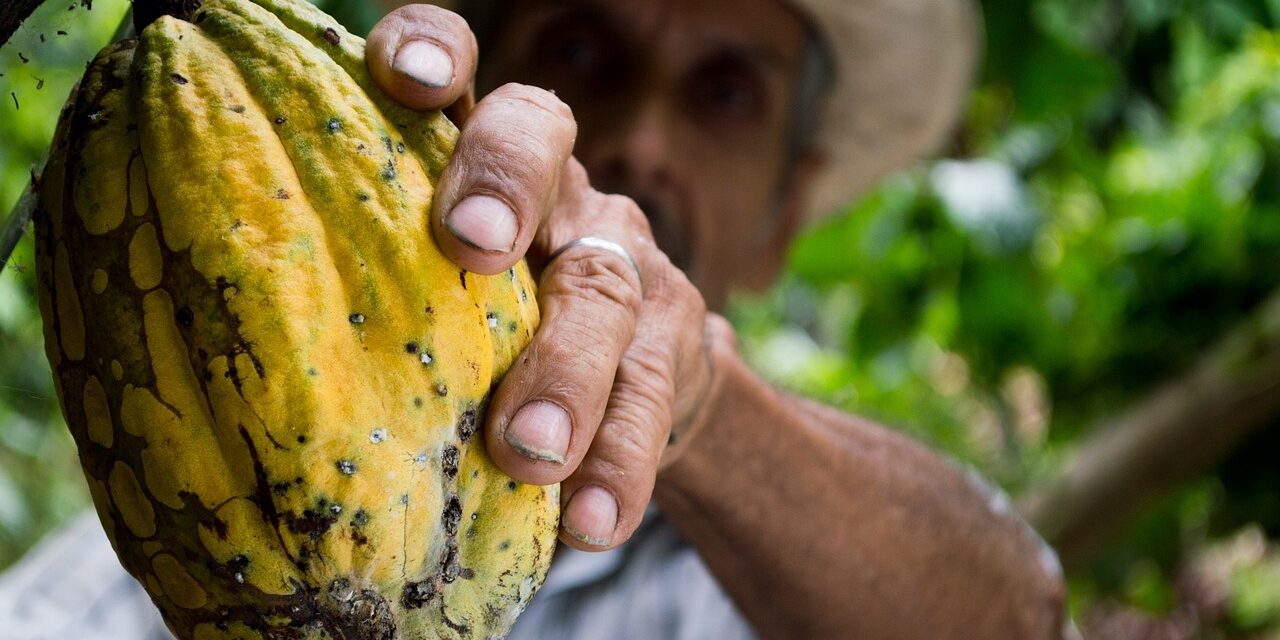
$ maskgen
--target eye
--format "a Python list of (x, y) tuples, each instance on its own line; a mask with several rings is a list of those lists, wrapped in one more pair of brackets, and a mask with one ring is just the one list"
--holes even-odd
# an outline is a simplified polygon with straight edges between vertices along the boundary
[(764, 83), (759, 73), (750, 63), (734, 57), (714, 61), (698, 69), (689, 79), (687, 92), (691, 111), (699, 118), (711, 124), (728, 124), (759, 121), (764, 117), (768, 104)]
[(616, 55), (609, 41), (605, 27), (597, 21), (584, 16), (573, 17), (567, 16), (548, 25), (543, 29), (535, 41), (542, 43), (535, 54), (537, 66), (541, 72), (555, 79), (578, 81), (594, 80), (605, 74)]

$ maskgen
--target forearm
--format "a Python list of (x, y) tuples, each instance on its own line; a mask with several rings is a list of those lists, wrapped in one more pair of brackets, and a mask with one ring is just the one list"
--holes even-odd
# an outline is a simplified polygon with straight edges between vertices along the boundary
[(672, 465), (661, 473), (655, 495), (665, 513), (697, 548), (718, 579), (763, 636), (778, 638), (1057, 638), (1062, 630), (1064, 588), (1055, 568), (1019, 520), (989, 498), (963, 472), (900, 435), (836, 411), (778, 393), (753, 374), (736, 356), (718, 356), (721, 381), (707, 422)]

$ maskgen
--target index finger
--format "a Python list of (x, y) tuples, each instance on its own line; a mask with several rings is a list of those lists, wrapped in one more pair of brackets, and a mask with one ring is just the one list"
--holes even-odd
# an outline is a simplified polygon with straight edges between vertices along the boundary
[(371, 30), (366, 43), (366, 62), (373, 78), (390, 97), (410, 108), (424, 110), (445, 108), (469, 93), (474, 75), (477, 57), (477, 44), (467, 22), (455, 13), (432, 5), (414, 4), (398, 8), (383, 17)]

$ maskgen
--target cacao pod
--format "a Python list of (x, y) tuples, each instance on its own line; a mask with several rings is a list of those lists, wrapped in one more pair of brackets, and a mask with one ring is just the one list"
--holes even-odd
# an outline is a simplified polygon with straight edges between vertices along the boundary
[(483, 638), (503, 635), (545, 577), (556, 539), (559, 489), (515, 483), (494, 466), (478, 434), (488, 391), (528, 341), (538, 320), (533, 284), (525, 265), (488, 278), (458, 270), (432, 244), (427, 221), (434, 187), (458, 134), (443, 114), (416, 114), (380, 95), (364, 66), (364, 42), (302, 0), (208, 0), (188, 21), (167, 16), (98, 54), (62, 116), (37, 211), (37, 255), (46, 344), (58, 395), (103, 525), (124, 567), (142, 583), (178, 638), (306, 639)]

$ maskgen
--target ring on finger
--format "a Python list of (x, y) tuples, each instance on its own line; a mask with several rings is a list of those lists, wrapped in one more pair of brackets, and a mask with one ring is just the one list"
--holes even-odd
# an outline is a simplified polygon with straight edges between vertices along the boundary
[(578, 247), (585, 247), (607, 251), (621, 257), (629, 264), (643, 288), (643, 277), (637, 263), (630, 253), (621, 245), (608, 239), (592, 236), (585, 236), (570, 241), (552, 253), (547, 262), (549, 264), (554, 261), (565, 252)]

